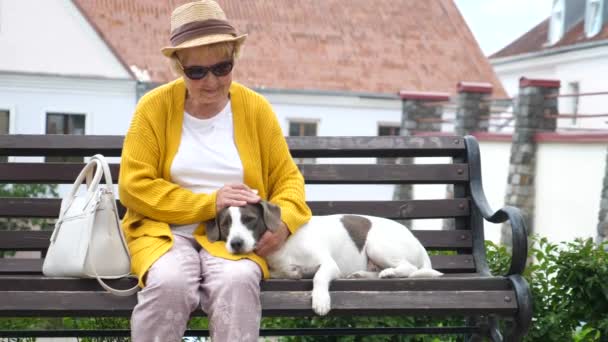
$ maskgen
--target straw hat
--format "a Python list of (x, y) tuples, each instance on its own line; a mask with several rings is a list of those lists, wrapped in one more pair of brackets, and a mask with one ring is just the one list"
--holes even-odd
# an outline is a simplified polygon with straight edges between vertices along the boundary
[(194, 2), (188, 3), (178, 7), (174, 10), (171, 16), (171, 35), (170, 33), (171, 46), (162, 48), (161, 51), (165, 56), (170, 57), (179, 49), (212, 44), (222, 42), (234, 42), (238, 45), (242, 44), (248, 34), (238, 35), (234, 27), (227, 21), (226, 16), (219, 4), (212, 0), (201, 0)]

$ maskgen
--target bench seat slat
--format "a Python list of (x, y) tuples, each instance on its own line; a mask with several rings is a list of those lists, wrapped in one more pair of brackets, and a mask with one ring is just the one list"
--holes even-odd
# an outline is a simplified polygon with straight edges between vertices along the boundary
[[(452, 184), (468, 181), (468, 164), (424, 164), (402, 165), (352, 164), (300, 164), (298, 166), (306, 180), (306, 184)], [(0, 163), (0, 183), (17, 183), (72, 184), (85, 165), (78, 163)], [(118, 182), (119, 164), (109, 164), (114, 182)]]
[[(442, 272), (451, 273), (470, 273), (475, 272), (475, 264), (472, 255), (436, 255), (430, 257), (434, 268)], [(0, 259), (0, 275), (33, 274), (42, 274), (42, 267), (43, 259), (8, 258)]]
[[(311, 201), (307, 202), (315, 215), (327, 215), (339, 213), (347, 213), (385, 217), (394, 219), (405, 218), (413, 219), (424, 218), (443, 218), (469, 216), (469, 201), (466, 197), (456, 199), (421, 200), (401, 201)], [(60, 204), (60, 199), (32, 198), (0, 198), (0, 217), (56, 218), (59, 212)], [(117, 201), (120, 216), (124, 215), (125, 208)]]
[[(368, 280), (364, 279), (341, 279), (331, 282), (330, 291), (361, 291), (365, 290), (374, 291), (443, 291), (448, 290), (471, 291), (506, 291), (512, 289), (510, 281), (503, 277), (482, 276), (478, 274), (447, 274), (439, 278), (385, 279)], [(95, 279), (81, 279), (38, 276), (0, 276), (0, 291), (104, 291)], [(261, 286), (261, 291), (312, 291), (312, 279), (293, 280), (271, 279), (262, 281)], [(129, 279), (109, 280), (105, 281), (115, 288), (122, 289), (130, 288), (136, 284), (136, 279)]]
[[(517, 309), (513, 291), (454, 291), (342, 291), (332, 292), (332, 314), (354, 315), (369, 314), (403, 314), (446, 315), (457, 312), (461, 314), (489, 314), (510, 315), (515, 313)], [(136, 297), (120, 298), (104, 292), (2, 291), (0, 295), (0, 314), (4, 316), (66, 316), (75, 315), (128, 316), (136, 303)], [(267, 316), (280, 315), (312, 315), (310, 291), (263, 291), (261, 297), (263, 314)], [(203, 315), (200, 310), (195, 315)]]
[[(394, 157), (401, 156), (405, 157), (428, 156), (452, 156), (461, 155), (466, 151), (463, 137), (452, 136), (415, 137), (411, 136), (403, 137), (379, 137), (375, 136), (359, 137), (317, 137), (313, 140), (308, 137), (285, 137), (293, 157)], [(82, 135), (0, 135), (0, 155), (27, 156), (91, 156), (98, 153), (108, 156), (120, 156), (124, 139), (124, 136)]]
[[(427, 249), (434, 250), (472, 249), (472, 240), (470, 230), (451, 230), (447, 231), (439, 230), (412, 230), (413, 233)], [(47, 249), (49, 245), (49, 241), (52, 231), (0, 231), (0, 250), (27, 251), (38, 251)]]

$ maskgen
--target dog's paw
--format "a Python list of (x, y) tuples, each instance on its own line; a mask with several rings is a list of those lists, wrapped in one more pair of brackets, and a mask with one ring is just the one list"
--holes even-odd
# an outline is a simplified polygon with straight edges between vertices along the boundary
[(350, 274), (345, 278), (350, 279), (370, 279), (379, 277), (377, 272), (365, 271), (358, 271)]
[(397, 277), (397, 273), (395, 268), (386, 268), (379, 273), (379, 277), (382, 278), (393, 278)]
[(289, 279), (298, 280), (303, 278), (303, 273), (301, 267), (294, 265), (290, 265), (285, 268), (286, 269), (279, 270), (270, 268), (270, 277), (276, 279)]
[(287, 270), (288, 278), (298, 280), (303, 278), (303, 274), (302, 269), (300, 266), (294, 265), (289, 265)]
[(354, 272), (346, 276), (347, 279), (360, 279), (364, 278), (364, 275), (362, 271), (356, 271), (358, 272)]
[(330, 311), (331, 307), (331, 300), (329, 292), (325, 291), (317, 291), (313, 290), (312, 295), (312, 308), (315, 313), (321, 316), (325, 315)]

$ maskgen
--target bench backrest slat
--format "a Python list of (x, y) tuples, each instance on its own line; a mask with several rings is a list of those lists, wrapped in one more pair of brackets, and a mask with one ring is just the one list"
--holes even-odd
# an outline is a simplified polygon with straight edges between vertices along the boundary
[[(462, 155), (465, 151), (464, 139), (460, 137), (445, 136), (435, 137), (401, 137), (388, 136), (384, 137), (314, 137), (314, 140), (309, 137), (287, 137), (288, 144), (293, 157), (317, 158), (326, 157), (422, 157), (426, 156), (441, 157), (450, 157)], [(19, 156), (90, 156), (97, 153), (101, 153), (108, 157), (113, 156), (120, 156), (124, 137), (120, 136), (99, 136), (59, 135), (0, 135), (0, 155)]]
[[(402, 165), (352, 164), (300, 164), (299, 167), (308, 184), (451, 184), (468, 181), (468, 169), (466, 164), (424, 164)], [(44, 163), (44, 172), (40, 171), (41, 163), (0, 163), (0, 183), (43, 183), (72, 184), (85, 164), (75, 163)], [(110, 164), (114, 183), (118, 182), (119, 164)]]
[[(469, 216), (468, 199), (443, 199), (441, 200), (384, 201), (311, 201), (307, 202), (314, 214), (319, 215), (326, 215), (344, 213), (379, 216), (395, 219), (434, 218), (442, 218), (464, 216)], [(56, 218), (58, 214), (61, 200), (57, 199), (35, 198), (0, 198), (0, 217), (37, 218)], [(124, 207), (117, 201), (119, 211), (121, 218), (125, 211)]]

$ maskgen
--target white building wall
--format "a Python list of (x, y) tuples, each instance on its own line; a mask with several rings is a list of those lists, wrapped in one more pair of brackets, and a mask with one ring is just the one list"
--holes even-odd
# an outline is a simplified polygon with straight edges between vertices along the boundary
[[(401, 118), (401, 103), (400, 99), (363, 98), (355, 96), (341, 96), (286, 94), (266, 93), (265, 95), (271, 103), (276, 113), (285, 135), (288, 135), (289, 120), (300, 120), (318, 122), (318, 136), (376, 136), (378, 132), (378, 125), (389, 123), (399, 125)], [(308, 200), (323, 201), (361, 199), (374, 200), (386, 200), (392, 198), (393, 190), (393, 185), (306, 185), (306, 191)], [(336, 158), (330, 159), (323, 158), (317, 159), (317, 163), (374, 163), (376, 158)]]
[[(480, 141), (480, 148), (482, 175), (482, 182), (486, 197), (490, 206), (493, 210), (497, 210), (504, 206), (504, 202), (507, 185), (511, 144), (510, 142), (488, 142)], [(501, 225), (487, 222), (484, 222), (485, 236), (486, 240), (491, 240), (497, 243), (500, 241)]]
[[(537, 158), (535, 232), (554, 241), (568, 241), (578, 237), (595, 237), (601, 189), (604, 173), (606, 144), (565, 142), (561, 143), (540, 143)], [(396, 99), (363, 99), (354, 97), (272, 94), (265, 94), (276, 112), (285, 134), (288, 134), (288, 123), (290, 119), (303, 119), (318, 122), (318, 136), (376, 136), (378, 123), (399, 123), (401, 119), (401, 102)], [(481, 140), (480, 144), (483, 186), (489, 203), (494, 210), (500, 209), (504, 204), (508, 176), (511, 142)], [(342, 200), (391, 200), (393, 193), (393, 185), (307, 185), (307, 200), (319, 201)], [(414, 199), (440, 199), (446, 197), (446, 187), (442, 185), (416, 185), (414, 189)], [(485, 222), (485, 238), (499, 243), (501, 225)], [(414, 220), (413, 229), (441, 229), (442, 220)], [(449, 163), (448, 158), (416, 158), (416, 163)], [(376, 161), (369, 158), (346, 158), (338, 162), (351, 163), (372, 163)], [(337, 162), (337, 159), (318, 159), (318, 163)]]
[[(44, 134), (44, 116), (47, 111), (54, 111), (87, 114), (86, 134), (98, 134), (121, 135), (126, 133), (136, 102), (134, 81), (128, 81), (0, 74), (0, 109), (10, 109), (12, 117), (11, 133)], [(594, 237), (603, 176), (606, 144), (541, 143), (537, 155), (536, 200), (536, 215), (534, 223), (537, 233), (548, 237), (553, 241), (570, 240), (577, 236)], [(318, 122), (318, 134), (322, 136), (376, 136), (379, 123), (399, 124), (401, 115), (401, 103), (398, 99), (364, 98), (352, 96), (330, 96), (266, 93), (286, 134), (290, 119), (304, 119)], [(489, 203), (494, 210), (503, 206), (509, 164), (510, 142), (480, 141), (483, 183)], [(391, 200), (394, 186), (389, 185), (308, 185), (307, 191), (308, 200)], [(426, 186), (415, 186), (414, 195), (416, 199), (445, 198), (445, 185)], [(418, 220), (413, 228), (436, 229), (441, 228), (441, 220)], [(499, 242), (500, 225), (486, 224), (486, 238)], [(417, 158), (416, 163), (441, 163), (448, 162), (446, 158), (427, 159)], [(373, 163), (375, 159), (367, 158), (356, 160), (350, 159), (341, 160), (346, 163)], [(322, 163), (328, 160), (317, 160)]]
[(541, 143), (539, 147), (537, 158), (536, 195), (535, 203), (536, 213), (534, 224), (536, 231), (539, 235), (548, 237), (552, 241), (571, 241), (577, 237), (595, 237), (597, 233), (599, 207), (605, 167), (606, 143), (582, 144), (560, 143)]
[(125, 80), (90, 79), (28, 75), (6, 74), (0, 74), (0, 109), (6, 109), (10, 110), (11, 134), (45, 134), (46, 112), (54, 112), (86, 115), (85, 134), (117, 135), (124, 135), (129, 125), (136, 101), (135, 86), (135, 81)]
[[(510, 97), (517, 96), (519, 89), (519, 79), (522, 77), (544, 79), (553, 79), (561, 81), (560, 94), (569, 94), (573, 91), (568, 85), (573, 82), (579, 82), (579, 93), (600, 92), (608, 92), (608, 85), (606, 81), (608, 77), (608, 42), (601, 44), (590, 45), (593, 47), (574, 49), (562, 49), (561, 53), (543, 54), (533, 53), (528, 55), (500, 58), (490, 60), (496, 73), (500, 79)], [(608, 99), (608, 95), (600, 95), (598, 96), (583, 96), (578, 99), (578, 113), (587, 114), (607, 114), (605, 103)], [(560, 119), (557, 124), (561, 128), (595, 128), (608, 129), (607, 117), (590, 119), (580, 119), (575, 121), (571, 119)], [(559, 99), (559, 113), (569, 114), (573, 113), (573, 98), (565, 97)]]
[(131, 77), (113, 53), (70, 0), (0, 0), (0, 71), (62, 75), (81, 75), (101, 77), (126, 79)]

